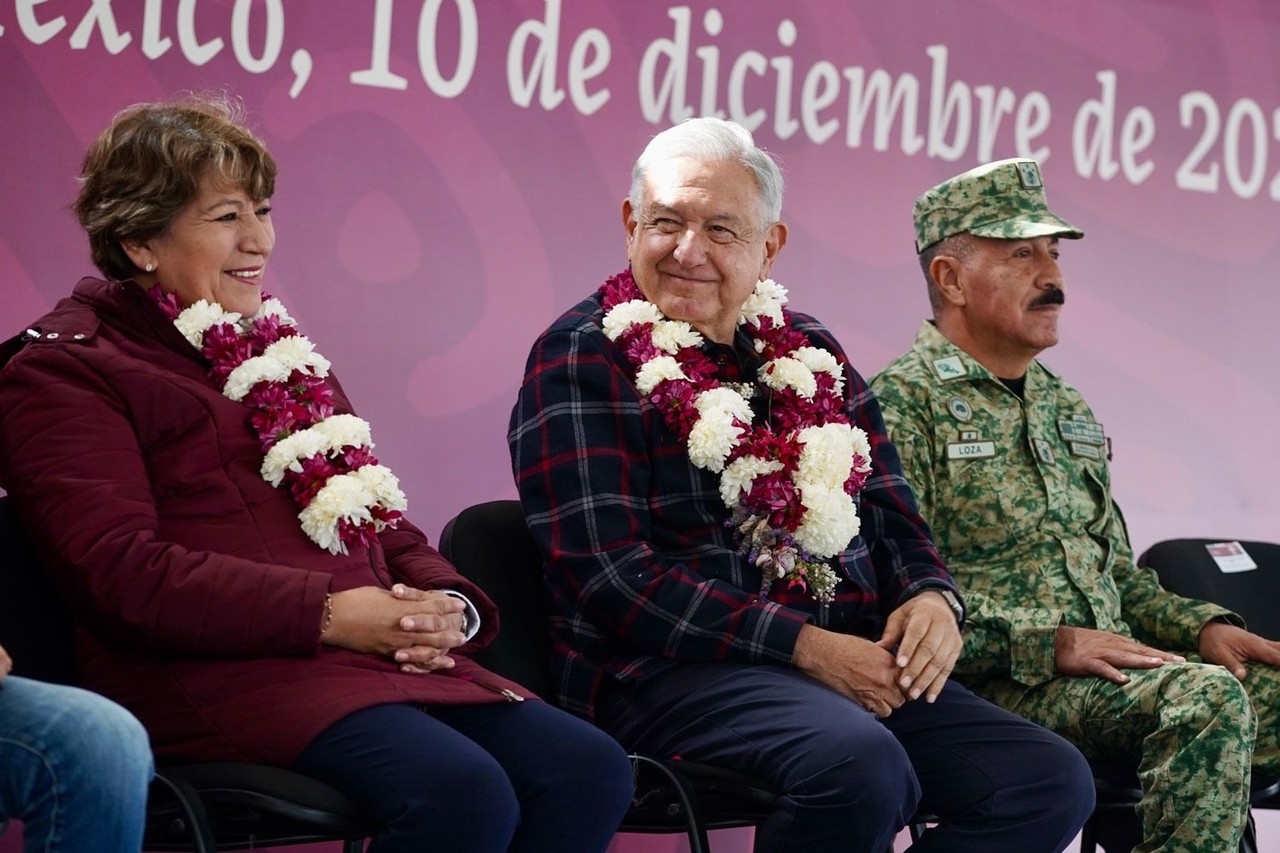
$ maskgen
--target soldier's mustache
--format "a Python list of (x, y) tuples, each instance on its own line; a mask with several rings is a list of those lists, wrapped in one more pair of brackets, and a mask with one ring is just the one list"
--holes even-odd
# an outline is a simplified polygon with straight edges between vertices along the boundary
[(1036, 308), (1048, 305), (1063, 305), (1065, 302), (1065, 295), (1063, 291), (1056, 287), (1049, 287), (1039, 296), (1035, 298), (1029, 307)]

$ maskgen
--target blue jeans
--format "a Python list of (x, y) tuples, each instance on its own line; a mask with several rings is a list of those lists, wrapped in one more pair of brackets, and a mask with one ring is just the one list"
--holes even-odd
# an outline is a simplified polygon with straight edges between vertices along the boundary
[(594, 726), (538, 700), (519, 703), (454, 706), (378, 705), (356, 711), (327, 728), (309, 744), (291, 767), (340, 789), (362, 805), (381, 827), (368, 853), (421, 853), (425, 850), (466, 851), (473, 853), (588, 853), (605, 850), (630, 802), (633, 784), (629, 759), (618, 743)]
[(9, 676), (0, 681), (0, 821), (19, 818), (23, 824), (26, 853), (97, 851), (104, 853), (136, 853), (141, 849), (148, 787), (155, 770), (146, 731), (129, 712), (102, 696), (77, 688)]
[(1083, 757), (1069, 742), (978, 697), (951, 680), (933, 705), (917, 699), (882, 720), (811, 678), (785, 667), (723, 663), (685, 664), (630, 688), (610, 688), (598, 708), (598, 723), (631, 750), (659, 757), (680, 757), (728, 767), (766, 781), (781, 792), (774, 814), (757, 829), (755, 851), (884, 851), (918, 808), (940, 819), (911, 850), (921, 853), (1046, 853), (1064, 850), (1094, 808), (1092, 773)]

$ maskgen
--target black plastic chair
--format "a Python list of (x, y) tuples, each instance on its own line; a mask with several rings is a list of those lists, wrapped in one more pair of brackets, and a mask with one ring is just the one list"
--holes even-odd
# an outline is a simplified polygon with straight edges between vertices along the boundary
[[(1250, 630), (1269, 639), (1280, 640), (1280, 543), (1264, 541), (1234, 541), (1257, 568), (1225, 572), (1209, 549), (1224, 544), (1223, 539), (1179, 538), (1158, 542), (1138, 557), (1137, 565), (1154, 569), (1164, 588), (1179, 595), (1213, 602), (1227, 608), (1241, 616)], [(1253, 808), (1280, 809), (1280, 779), (1253, 779), (1250, 801)], [(1248, 831), (1242, 849), (1252, 851), (1257, 849), (1251, 817)]]
[(1224, 540), (1183, 538), (1161, 541), (1152, 546), (1137, 559), (1138, 565), (1154, 569), (1165, 589), (1183, 596), (1213, 602), (1229, 609), (1243, 617), (1250, 630), (1272, 640), (1280, 640), (1280, 555), (1280, 543), (1253, 541), (1237, 542), (1244, 554), (1256, 564), (1257, 569), (1229, 572), (1222, 571), (1209, 550), (1209, 546), (1219, 544)]
[[(499, 608), (502, 626), (495, 640), (475, 656), (479, 664), (520, 683), (548, 701), (556, 699), (550, 672), (551, 648), (548, 616), (543, 587), (541, 554), (527, 527), (518, 500), (498, 500), (470, 506), (446, 524), (439, 541), (440, 552), (464, 575), (485, 590)], [(636, 790), (632, 805), (618, 831), (632, 833), (686, 833), (691, 853), (709, 853), (708, 830), (760, 825), (772, 812), (778, 795), (761, 781), (724, 768), (697, 762), (632, 754)], [(910, 827), (912, 838), (918, 840), (930, 818), (918, 815)]]
[(1082, 828), (1080, 849), (1081, 853), (1095, 853), (1099, 844), (1106, 840), (1116, 841), (1122, 838), (1132, 846), (1141, 841), (1141, 824), (1136, 812), (1136, 807), (1142, 796), (1134, 765), (1120, 762), (1102, 762), (1090, 761), (1094, 778), (1096, 801), (1094, 810)]
[[(206, 853), (328, 841), (343, 841), (345, 853), (358, 853), (374, 830), (357, 805), (342, 793), (307, 776), (274, 766), (233, 762), (159, 763), (149, 797), (145, 849), (149, 851), (192, 851)], [(0, 642), (14, 660), (14, 674), (54, 683), (77, 684), (72, 640), (73, 618), (38, 561), (8, 496), (0, 496)]]
[[(1273, 604), (1280, 598), (1280, 545), (1263, 542), (1240, 542), (1257, 565), (1257, 569), (1243, 572), (1222, 572), (1207, 547), (1222, 540), (1185, 538), (1160, 541), (1137, 558), (1137, 565), (1155, 570), (1164, 588), (1182, 596), (1215, 602), (1241, 615), (1252, 630), (1269, 638), (1280, 639), (1280, 613)], [(1094, 764), (1099, 806), (1082, 832), (1081, 853), (1093, 853), (1099, 841), (1099, 823), (1107, 821), (1137, 821), (1135, 807), (1142, 794), (1132, 767), (1115, 764)], [(1251, 806), (1260, 808), (1280, 808), (1280, 780), (1254, 779), (1250, 798)], [(1257, 850), (1256, 829), (1251, 815), (1239, 848), (1242, 853), (1253, 853)]]

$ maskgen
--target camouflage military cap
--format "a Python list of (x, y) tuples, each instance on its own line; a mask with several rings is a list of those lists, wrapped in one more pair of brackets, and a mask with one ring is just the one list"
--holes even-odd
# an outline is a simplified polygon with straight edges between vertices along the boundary
[(978, 236), (1005, 239), (1052, 236), (1076, 239), (1084, 236), (1082, 231), (1049, 211), (1039, 167), (1035, 160), (1018, 158), (998, 161), (979, 166), (941, 183), (921, 195), (914, 204), (914, 220), (917, 253), (948, 236), (967, 232)]

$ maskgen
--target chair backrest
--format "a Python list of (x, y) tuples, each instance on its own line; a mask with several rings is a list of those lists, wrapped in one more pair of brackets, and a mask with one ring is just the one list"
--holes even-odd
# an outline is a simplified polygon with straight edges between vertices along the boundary
[(73, 684), (76, 679), (73, 644), (73, 622), (69, 611), (35, 554), (9, 496), (0, 496), (0, 643), (13, 660), (15, 674), (44, 681)]
[(1255, 541), (1238, 542), (1257, 568), (1238, 571), (1224, 571), (1207, 547), (1223, 540), (1184, 538), (1158, 542), (1139, 557), (1138, 564), (1154, 569), (1165, 588), (1180, 595), (1214, 602), (1230, 609), (1244, 618), (1250, 630), (1271, 639), (1280, 639), (1280, 548), (1278, 543)]
[(550, 672), (551, 645), (548, 630), (549, 618), (543, 583), (541, 553), (527, 528), (519, 502), (515, 500), (497, 500), (468, 507), (447, 523), (441, 535), (439, 549), (463, 575), (481, 587), (493, 600), (499, 609), (500, 629), (497, 638), (474, 658), (481, 665), (523, 685), (548, 701), (556, 700)]

